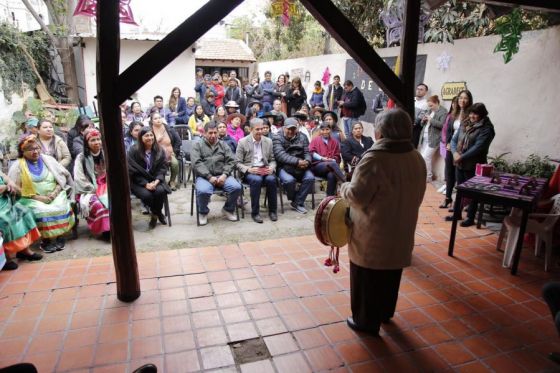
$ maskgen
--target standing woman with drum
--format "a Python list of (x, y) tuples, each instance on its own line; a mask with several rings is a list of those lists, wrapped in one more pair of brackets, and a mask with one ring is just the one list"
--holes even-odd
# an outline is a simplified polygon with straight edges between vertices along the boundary
[(410, 266), (415, 232), (419, 209), (425, 192), (427, 171), (423, 158), (413, 147), (411, 142), (412, 132), (412, 122), (409, 115), (401, 109), (393, 109), (378, 114), (374, 123), (375, 144), (364, 153), (354, 172), (352, 181), (341, 185), (341, 196), (349, 205), (347, 224), (350, 231), (348, 246), (350, 265), (351, 310), (353, 315), (347, 319), (348, 326), (354, 330), (378, 335), (381, 323), (389, 322), (395, 311), (402, 272), (402, 268)]

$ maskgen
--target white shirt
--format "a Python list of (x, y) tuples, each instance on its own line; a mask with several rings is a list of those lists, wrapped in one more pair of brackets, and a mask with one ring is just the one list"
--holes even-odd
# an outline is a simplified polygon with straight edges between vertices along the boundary
[(420, 99), (419, 100), (416, 96), (415, 99), (415, 108), (422, 111), (426, 111), (428, 110), (428, 106), (426, 97), (425, 96)]
[(255, 167), (262, 167), (265, 165), (264, 163), (262, 151), (262, 143), (261, 145), (262, 140), (260, 141), (256, 141), (251, 135), (251, 137), (253, 144), (253, 157), (252, 166)]

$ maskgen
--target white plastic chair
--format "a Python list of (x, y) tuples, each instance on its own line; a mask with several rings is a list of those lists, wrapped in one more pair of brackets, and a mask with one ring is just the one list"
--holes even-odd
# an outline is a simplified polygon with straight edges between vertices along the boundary
[[(552, 244), (554, 228), (560, 216), (560, 193), (552, 197), (553, 205), (550, 212), (546, 214), (540, 213), (535, 213), (529, 214), (529, 218), (527, 223), (526, 232), (535, 234), (535, 256), (540, 255), (541, 243), (544, 242), (545, 246), (545, 271), (548, 271), (552, 255)], [(505, 218), (500, 233), (497, 245), (497, 251), (501, 248), (505, 236), (506, 242), (503, 261), (503, 266), (507, 268), (511, 267), (514, 252), (519, 234), (521, 218), (521, 212), (517, 209), (513, 209), (510, 215)], [(535, 219), (544, 219), (542, 222)]]

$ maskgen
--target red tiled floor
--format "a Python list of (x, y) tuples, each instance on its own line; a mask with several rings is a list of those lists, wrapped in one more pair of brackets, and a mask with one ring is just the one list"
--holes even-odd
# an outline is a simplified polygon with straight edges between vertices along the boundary
[[(46, 263), (23, 264), (18, 271), (0, 274), (0, 365), (26, 360), (35, 363), (41, 371), (106, 372), (130, 371), (147, 362), (155, 362), (160, 370), (172, 372), (208, 370), (254, 372), (309, 372), (329, 369), (333, 372), (422, 371), (497, 372), (549, 372), (557, 369), (547, 358), (548, 352), (560, 350), (560, 346), (548, 308), (541, 298), (541, 287), (547, 281), (558, 277), (559, 269), (543, 272), (542, 259), (534, 257), (530, 248), (523, 250), (519, 274), (513, 277), (501, 265), (501, 254), (495, 251), (496, 236), (485, 229), (458, 229), (455, 258), (447, 257), (448, 224), (441, 219), (446, 212), (438, 209), (441, 197), (429, 186), (419, 219), (412, 266), (404, 270), (396, 312), (390, 323), (382, 325), (379, 338), (352, 332), (344, 321), (351, 314), (347, 251), (341, 251), (341, 271), (336, 275), (322, 265), (326, 250), (312, 236), (138, 254), (142, 296), (131, 304), (117, 300), (111, 256)], [(272, 355), (271, 359), (235, 366), (228, 343), (262, 336)]]

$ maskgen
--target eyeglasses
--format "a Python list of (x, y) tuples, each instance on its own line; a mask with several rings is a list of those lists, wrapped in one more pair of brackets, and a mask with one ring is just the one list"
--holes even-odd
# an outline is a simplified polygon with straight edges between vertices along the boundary
[(40, 151), (40, 147), (32, 147), (34, 148), (24, 149), (25, 152), (33, 152), (37, 151), (38, 152)]

